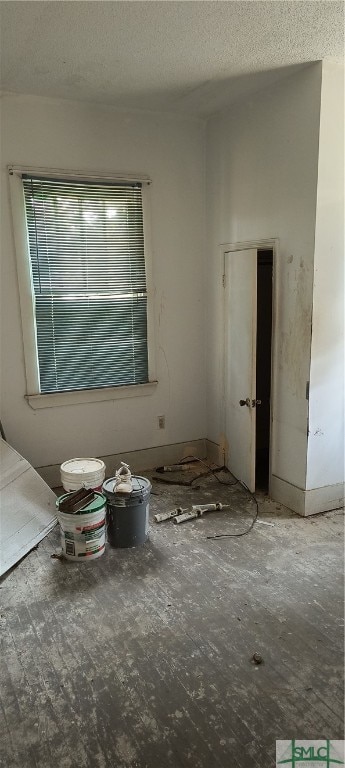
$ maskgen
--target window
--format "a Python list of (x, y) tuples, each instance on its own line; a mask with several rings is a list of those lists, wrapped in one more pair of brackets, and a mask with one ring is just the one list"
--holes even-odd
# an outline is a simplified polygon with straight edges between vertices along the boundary
[(29, 262), (33, 324), (37, 377), (36, 394), (59, 393), (146, 384), (149, 380), (147, 274), (144, 249), (143, 189), (147, 182), (59, 177), (21, 172), (21, 179), (26, 225), (26, 258)]

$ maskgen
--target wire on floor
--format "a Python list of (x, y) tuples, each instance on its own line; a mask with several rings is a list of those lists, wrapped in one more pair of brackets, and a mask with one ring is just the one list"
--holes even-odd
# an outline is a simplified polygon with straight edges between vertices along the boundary
[(214, 469), (206, 462), (194, 456), (187, 456), (177, 463), (181, 465), (187, 463), (191, 460), (196, 461), (200, 463), (208, 469), (208, 472), (197, 476), (190, 482), (191, 486), (196, 480), (201, 478), (206, 477), (211, 474), (216, 478), (219, 483), (224, 485), (231, 486), (235, 485), (240, 481), (236, 480), (234, 482), (230, 482), (224, 481), (219, 478), (217, 474), (227, 468), (221, 467)]
[[(197, 461), (207, 467), (209, 471), (207, 474), (213, 474), (219, 483), (229, 486), (241, 485), (247, 492), (256, 505), (255, 514), (248, 528), (241, 532), (237, 533), (224, 533), (205, 536), (207, 539), (212, 540), (221, 538), (240, 537), (248, 534), (253, 529), (259, 514), (258, 502), (254, 494), (249, 489), (244, 482), (237, 479), (233, 482), (227, 482), (220, 479), (216, 473), (216, 470), (212, 469), (209, 464), (198, 458), (193, 456), (188, 456), (177, 463), (182, 464), (192, 460)], [(226, 467), (221, 467), (217, 472), (222, 471)], [(203, 477), (207, 477), (206, 473)]]
[(248, 493), (254, 502), (256, 506), (255, 514), (248, 528), (241, 532), (237, 533), (225, 533), (217, 534), (206, 536), (207, 539), (214, 539), (234, 537), (240, 537), (248, 534), (253, 528), (256, 522), (259, 513), (258, 502), (256, 498), (252, 492), (248, 488), (245, 483), (241, 481), (237, 481)]

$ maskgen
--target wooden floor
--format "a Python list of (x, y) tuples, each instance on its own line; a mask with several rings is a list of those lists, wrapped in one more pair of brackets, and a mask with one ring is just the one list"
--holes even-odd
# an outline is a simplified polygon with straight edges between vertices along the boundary
[[(257, 523), (250, 534), (241, 538), (205, 539), (211, 533), (242, 531), (255, 511), (253, 502), (237, 487), (221, 487), (213, 477), (203, 481), (200, 491), (155, 484), (150, 512), (212, 500), (228, 502), (231, 509), (179, 526), (168, 523), (151, 525), (149, 542), (131, 551), (108, 548), (101, 559), (80, 565), (50, 558), (59, 543), (57, 528), (0, 583), (1, 619), (1, 689), (0, 765), (4, 768), (266, 768), (275, 766), (275, 740), (295, 738), (343, 738), (343, 517), (339, 511), (303, 520), (268, 500), (261, 501), (259, 518), (275, 526)], [(258, 667), (250, 660), (255, 651), (262, 655), (264, 662)]]

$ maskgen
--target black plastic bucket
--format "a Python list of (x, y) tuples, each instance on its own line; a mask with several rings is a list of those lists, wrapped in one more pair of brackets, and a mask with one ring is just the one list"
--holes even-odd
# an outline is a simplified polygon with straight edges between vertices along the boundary
[(152, 487), (149, 480), (140, 476), (132, 476), (132, 482), (133, 490), (131, 494), (120, 494), (113, 491), (115, 481), (114, 477), (109, 479), (104, 482), (102, 491), (106, 497), (107, 501), (107, 539), (109, 544), (114, 547), (121, 548), (134, 547), (144, 543), (147, 539), (149, 527), (149, 504), (150, 492)]

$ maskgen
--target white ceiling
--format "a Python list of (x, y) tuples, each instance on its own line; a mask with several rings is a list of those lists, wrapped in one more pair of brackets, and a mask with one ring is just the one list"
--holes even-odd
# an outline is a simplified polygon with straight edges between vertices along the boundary
[(39, 2), (10, 0), (0, 2), (1, 26), (1, 81), (3, 90), (110, 104), (123, 108), (169, 111), (204, 116), (231, 104), (236, 98), (257, 90), (293, 70), (287, 69), (325, 58), (343, 58), (343, 2), (308, 0), (234, 1), (221, 0), (147, 1), (93, 1), (43, 0)]

